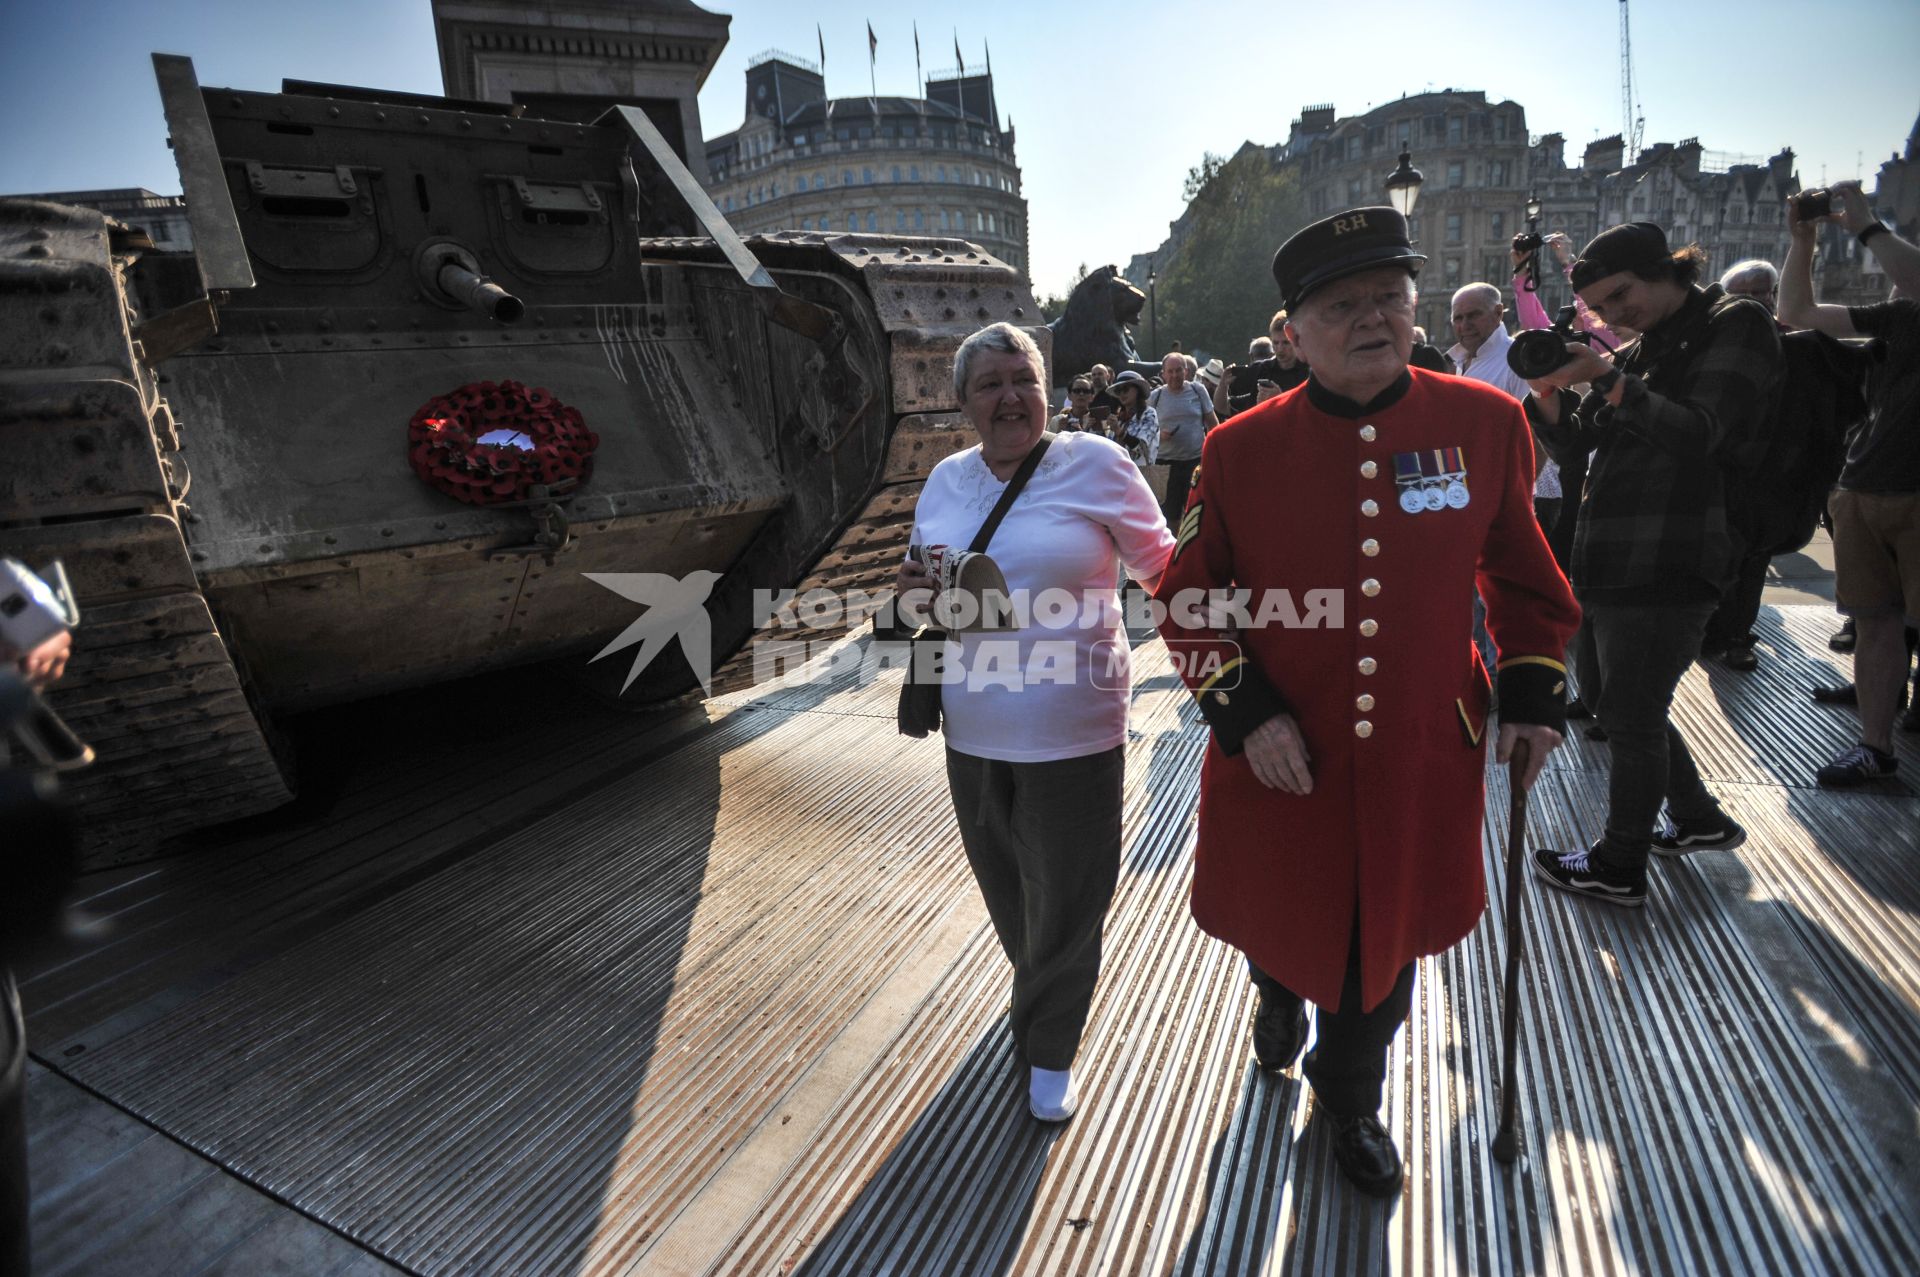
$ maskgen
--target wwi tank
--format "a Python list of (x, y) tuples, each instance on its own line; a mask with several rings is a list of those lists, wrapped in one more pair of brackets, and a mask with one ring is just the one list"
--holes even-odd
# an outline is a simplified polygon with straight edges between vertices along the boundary
[[(903, 550), (920, 481), (935, 461), (969, 442), (949, 385), (951, 351), (981, 324), (1005, 318), (1046, 338), (1033, 297), (1012, 269), (962, 241), (788, 233), (738, 238), (641, 111), (617, 107), (592, 124), (527, 118), (495, 105), (290, 82), (280, 94), (199, 87), (187, 58), (154, 56), (194, 236), (193, 254), (155, 254), (143, 236), (85, 208), (0, 200), (0, 551), (36, 566), (62, 558), (84, 611), (70, 674), (49, 698), (100, 759), (71, 777), (95, 865), (139, 856), (169, 835), (285, 802), (293, 784), (273, 743), (272, 715), (544, 659), (586, 663), (645, 610), (586, 574), (639, 573), (710, 581), (713, 692), (751, 682), (750, 638), (783, 618), (756, 614), (756, 591), (881, 590)], [(661, 700), (697, 686), (687, 662), (670, 648), (626, 690), (629, 700)], [(803, 637), (827, 640), (861, 618), (827, 611)], [(618, 688), (631, 652), (603, 660)]]

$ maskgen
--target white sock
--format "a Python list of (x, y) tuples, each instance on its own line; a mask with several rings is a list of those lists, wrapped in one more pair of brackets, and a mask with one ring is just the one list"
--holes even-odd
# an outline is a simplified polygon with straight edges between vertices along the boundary
[(1072, 1116), (1077, 1106), (1077, 1098), (1073, 1090), (1071, 1070), (1050, 1070), (1035, 1066), (1030, 1069), (1029, 1108), (1035, 1117), (1043, 1121), (1063, 1121)]

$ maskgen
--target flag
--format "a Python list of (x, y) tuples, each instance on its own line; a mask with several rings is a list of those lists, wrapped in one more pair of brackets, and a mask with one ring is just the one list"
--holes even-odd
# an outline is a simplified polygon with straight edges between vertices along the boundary
[(964, 77), (965, 71), (964, 57), (962, 53), (956, 30), (954, 38), (954, 47), (956, 55), (956, 60), (959, 66), (960, 72)]
[(820, 66), (823, 77), (824, 75), (825, 56), (824, 51), (824, 38), (818, 23), (816, 23), (816, 32), (819, 50)]
[(989, 77), (992, 75), (991, 64), (990, 43), (983, 41), (986, 52), (986, 72)]
[(921, 49), (917, 31), (917, 20), (913, 25), (913, 31), (916, 65), (916, 82), (920, 96), (924, 101), (924, 75), (922, 69)]
[(870, 64), (877, 56), (877, 38), (869, 21), (867, 24), (867, 31), (869, 39), (870, 53)]

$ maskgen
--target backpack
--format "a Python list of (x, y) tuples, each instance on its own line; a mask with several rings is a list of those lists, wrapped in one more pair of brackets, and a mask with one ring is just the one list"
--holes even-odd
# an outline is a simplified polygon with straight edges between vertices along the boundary
[(1851, 430), (1866, 415), (1866, 375), (1874, 362), (1885, 359), (1885, 344), (1877, 340), (1842, 341), (1813, 330), (1800, 330), (1781, 334), (1784, 375), (1772, 407), (1758, 429), (1722, 454), (1723, 465), (1740, 481), (1728, 485), (1728, 520), (1753, 548), (1774, 555), (1797, 552), (1809, 543), (1844, 464)]

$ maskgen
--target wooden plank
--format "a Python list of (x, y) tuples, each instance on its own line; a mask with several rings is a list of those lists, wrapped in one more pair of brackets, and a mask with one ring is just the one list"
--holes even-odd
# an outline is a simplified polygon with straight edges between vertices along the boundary
[(148, 515), (0, 529), (0, 552), (37, 566), (55, 558), (62, 559), (83, 614), (94, 604), (125, 593), (166, 589), (189, 590), (196, 586), (178, 523), (165, 514)]
[(204, 597), (195, 591), (156, 597), (115, 601), (91, 605), (82, 611), (82, 623), (76, 634), (76, 643), (88, 649), (106, 648), (183, 635), (213, 632), (216, 628)]
[(140, 391), (127, 382), (104, 380), (41, 386), (12, 384), (0, 396), (0, 445), (7, 463), (0, 467), (0, 520), (42, 519), (92, 511), (170, 507), (170, 499)]

